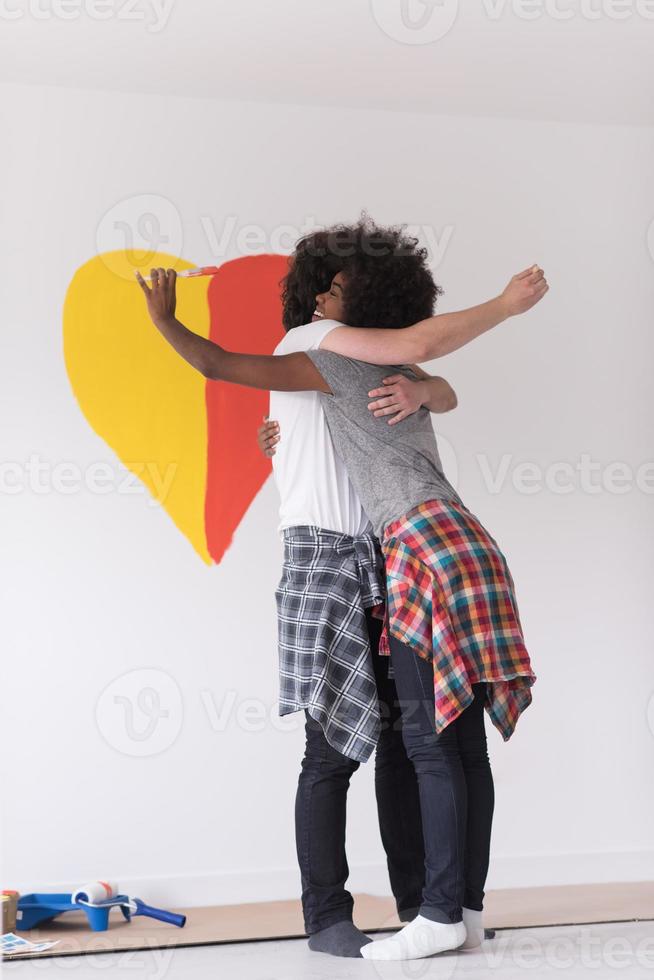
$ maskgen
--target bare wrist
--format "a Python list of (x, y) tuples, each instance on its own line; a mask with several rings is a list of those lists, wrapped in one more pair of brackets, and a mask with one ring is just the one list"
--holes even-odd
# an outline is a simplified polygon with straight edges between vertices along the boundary
[(502, 322), (513, 315), (503, 294), (501, 294), (492, 301), (493, 302), (497, 310), (498, 315), (497, 320), (498, 323)]
[(428, 379), (423, 379), (417, 382), (420, 386), (420, 403), (424, 408), (430, 400), (431, 396), (430, 383)]
[(153, 323), (159, 328), (169, 325), (175, 321), (175, 317), (174, 314), (166, 313), (153, 313), (152, 316)]

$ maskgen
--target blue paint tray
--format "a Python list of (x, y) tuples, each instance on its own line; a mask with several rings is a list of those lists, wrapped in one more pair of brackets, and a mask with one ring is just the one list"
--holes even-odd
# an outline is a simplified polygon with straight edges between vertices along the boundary
[(84, 910), (92, 931), (107, 931), (110, 908), (119, 905), (124, 916), (129, 922), (129, 898), (125, 895), (119, 895), (93, 906), (71, 902), (72, 893), (32, 893), (19, 897), (17, 909), (17, 931), (27, 931), (66, 912)]

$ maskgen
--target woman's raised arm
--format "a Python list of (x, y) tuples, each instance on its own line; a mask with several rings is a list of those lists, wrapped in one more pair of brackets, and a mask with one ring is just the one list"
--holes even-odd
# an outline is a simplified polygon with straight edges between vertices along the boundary
[(549, 288), (542, 269), (533, 266), (513, 277), (503, 292), (496, 298), (466, 310), (431, 317), (405, 328), (393, 329), (362, 328), (345, 326), (335, 327), (322, 341), (321, 348), (359, 360), (380, 365), (426, 362), (455, 351), (510, 317), (527, 311), (543, 297)]
[(185, 360), (208, 379), (219, 380), (266, 390), (289, 391), (315, 390), (330, 393), (331, 389), (309, 357), (301, 352), (278, 356), (241, 354), (227, 351), (215, 343), (192, 332), (175, 318), (176, 296), (176, 274), (174, 270), (157, 269), (151, 271), (152, 287), (148, 287), (138, 271), (136, 277), (145, 295), (149, 314), (153, 322), (162, 335)]

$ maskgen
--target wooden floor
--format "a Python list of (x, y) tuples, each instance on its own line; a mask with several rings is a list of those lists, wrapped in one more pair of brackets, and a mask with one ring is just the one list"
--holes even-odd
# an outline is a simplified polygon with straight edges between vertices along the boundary
[[(304, 935), (299, 900), (178, 909), (187, 915), (187, 924), (182, 930), (148, 918), (137, 917), (127, 924), (118, 910), (112, 910), (109, 930), (96, 934), (89, 930), (83, 913), (67, 913), (43, 927), (19, 934), (34, 941), (60, 940), (56, 948), (34, 956), (41, 957), (85, 954), (138, 949), (150, 949), (277, 939), (297, 938)], [(492, 891), (488, 893), (485, 912), (485, 927), (499, 929), (654, 919), (654, 882), (566, 886)], [(358, 894), (355, 898), (355, 921), (360, 928), (369, 933), (400, 927), (392, 898)], [(7, 959), (27, 958), (25, 953)]]

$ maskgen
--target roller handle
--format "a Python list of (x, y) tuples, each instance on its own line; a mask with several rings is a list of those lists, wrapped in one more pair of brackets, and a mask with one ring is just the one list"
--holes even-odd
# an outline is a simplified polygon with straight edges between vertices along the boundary
[(134, 914), (147, 916), (176, 926), (182, 928), (185, 924), (186, 920), (186, 916), (167, 911), (149, 906), (144, 903), (137, 897), (132, 900), (135, 907)]

